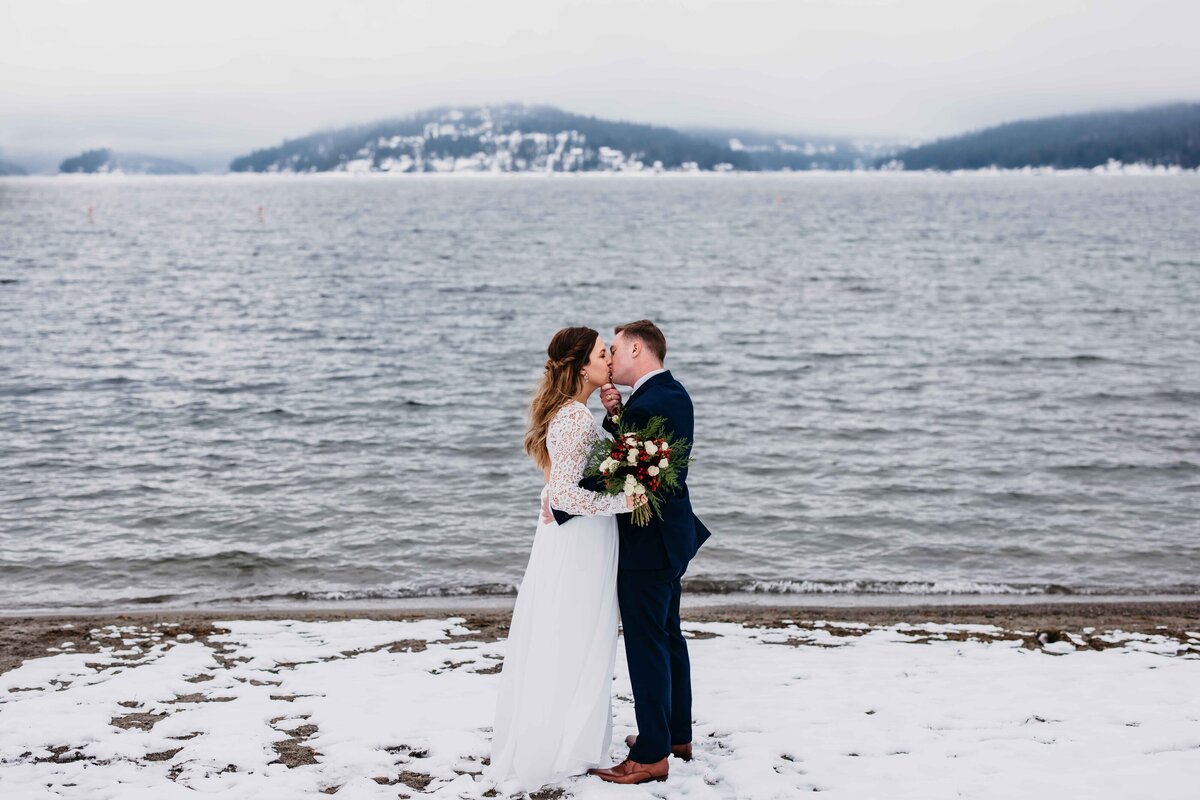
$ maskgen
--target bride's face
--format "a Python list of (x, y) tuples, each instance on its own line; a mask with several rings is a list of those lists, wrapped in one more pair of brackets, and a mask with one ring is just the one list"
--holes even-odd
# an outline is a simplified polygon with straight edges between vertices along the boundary
[(584, 368), (584, 382), (591, 388), (597, 388), (609, 382), (609, 373), (611, 365), (609, 352), (602, 338), (598, 336), (593, 346), (589, 359)]

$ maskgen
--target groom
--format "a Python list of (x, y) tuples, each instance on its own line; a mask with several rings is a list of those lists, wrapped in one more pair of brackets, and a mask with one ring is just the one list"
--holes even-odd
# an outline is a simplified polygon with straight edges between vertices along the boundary
[[(627, 660), (634, 697), (638, 733), (625, 739), (631, 750), (625, 760), (611, 768), (588, 770), (605, 781), (628, 784), (667, 779), (669, 754), (690, 761), (692, 754), (690, 664), (685, 640), (680, 629), (680, 580), (697, 549), (711, 535), (692, 511), (686, 483), (687, 468), (680, 469), (678, 490), (662, 497), (661, 518), (654, 516), (645, 528), (633, 525), (630, 514), (618, 514), (619, 548), (617, 592)], [(693, 443), (693, 406), (686, 390), (663, 366), (667, 350), (665, 336), (652, 321), (643, 320), (616, 327), (612, 347), (612, 382), (634, 387), (622, 413), (623, 426), (639, 430), (655, 416), (664, 417), (668, 433)], [(611, 417), (620, 407), (620, 392), (610, 384), (600, 395), (607, 412), (603, 426), (613, 434), (617, 431)], [(556, 520), (562, 525), (571, 515), (553, 508)], [(584, 478), (580, 486), (597, 490), (596, 479)]]

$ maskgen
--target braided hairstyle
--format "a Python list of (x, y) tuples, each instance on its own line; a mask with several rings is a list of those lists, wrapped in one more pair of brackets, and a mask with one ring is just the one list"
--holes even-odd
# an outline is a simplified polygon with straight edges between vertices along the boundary
[(547, 433), (550, 421), (558, 410), (573, 399), (582, 387), (581, 372), (589, 362), (599, 334), (596, 330), (586, 327), (568, 327), (560, 330), (554, 334), (548, 347), (544, 371), (530, 404), (530, 424), (524, 438), (524, 450), (543, 470), (549, 466), (550, 460), (546, 444)]

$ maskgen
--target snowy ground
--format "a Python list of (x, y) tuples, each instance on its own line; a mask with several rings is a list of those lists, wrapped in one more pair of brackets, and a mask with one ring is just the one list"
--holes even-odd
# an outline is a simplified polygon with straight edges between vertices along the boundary
[[(692, 640), (696, 759), (686, 764), (673, 759), (668, 782), (622, 788), (585, 775), (535, 794), (542, 798), (788, 798), (818, 790), (836, 798), (1194, 798), (1200, 776), (1200, 631), (1176, 637), (1087, 630), (1056, 641), (982, 625), (870, 625), (846, 622), (804, 622), (766, 630), (719, 622), (684, 622)], [(166, 800), (198, 797), (292, 800), (336, 793), (338, 798), (505, 797), (478, 776), (488, 754), (491, 716), (505, 641), (484, 641), (452, 617), (413, 621), (221, 621), (223, 632), (200, 639), (172, 631), (172, 623), (126, 628), (63, 628), (61, 650), (0, 675), (0, 797), (9, 800), (60, 797)], [(634, 716), (621, 652), (614, 688), (614, 762), (623, 758)]]

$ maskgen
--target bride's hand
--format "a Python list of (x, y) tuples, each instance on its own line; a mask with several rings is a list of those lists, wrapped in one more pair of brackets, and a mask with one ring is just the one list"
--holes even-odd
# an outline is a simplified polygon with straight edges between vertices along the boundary
[(648, 499), (645, 494), (626, 494), (626, 500), (627, 508), (631, 511), (641, 506), (647, 505)]
[(610, 382), (601, 387), (601, 392), (600, 396), (602, 403), (609, 414), (613, 414), (620, 407), (621, 399), (621, 395), (618, 389)]

